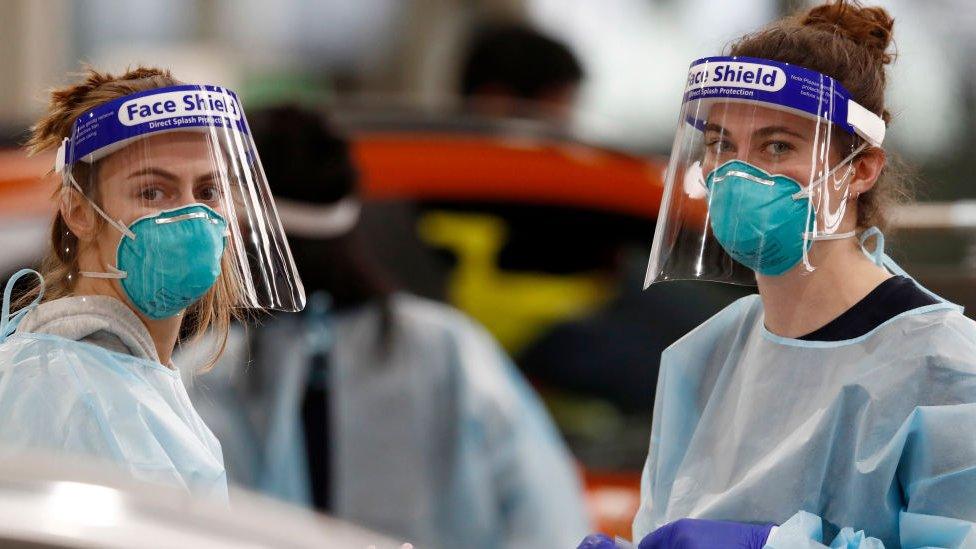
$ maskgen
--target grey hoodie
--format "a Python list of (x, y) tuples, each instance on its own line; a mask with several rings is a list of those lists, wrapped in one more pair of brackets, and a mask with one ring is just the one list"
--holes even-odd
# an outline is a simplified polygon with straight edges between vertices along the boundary
[(160, 365), (152, 338), (140, 318), (121, 301), (107, 296), (74, 296), (51, 301), (33, 308), (21, 321), (15, 334), (23, 337), (7, 339), (0, 348), (0, 452), (3, 456), (39, 451), (115, 464), (122, 472), (139, 480), (179, 487), (197, 495), (227, 500), (226, 478), (220, 444), (193, 408), (177, 370)]
[(106, 296), (71, 296), (43, 303), (39, 305), (25, 316), (17, 328), (16, 333), (43, 333), (96, 345), (105, 349), (159, 362), (155, 345), (147, 329), (137, 315), (118, 299)]

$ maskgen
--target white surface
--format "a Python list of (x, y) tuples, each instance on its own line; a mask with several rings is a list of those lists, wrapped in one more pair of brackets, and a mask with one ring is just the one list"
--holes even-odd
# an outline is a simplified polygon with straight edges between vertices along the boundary
[(48, 241), (50, 219), (44, 218), (32, 218), (0, 219), (0, 273), (6, 273), (21, 267), (32, 264), (42, 257), (47, 250), (49, 245)]
[(23, 460), (6, 460), (0, 467), (0, 545), (9, 540), (25, 540), (56, 544), (60, 547), (151, 548), (190, 547), (206, 549), (218, 548), (279, 547), (338, 549), (375, 547), (381, 549), (401, 547), (401, 543), (350, 524), (271, 501), (249, 493), (233, 491), (230, 509), (218, 503), (192, 499), (184, 493), (167, 487), (138, 484), (128, 479), (116, 477), (110, 471), (38, 454)]
[(976, 200), (963, 200), (954, 202), (940, 202), (913, 204), (899, 207), (893, 212), (892, 221), (894, 226), (901, 229), (976, 229)]

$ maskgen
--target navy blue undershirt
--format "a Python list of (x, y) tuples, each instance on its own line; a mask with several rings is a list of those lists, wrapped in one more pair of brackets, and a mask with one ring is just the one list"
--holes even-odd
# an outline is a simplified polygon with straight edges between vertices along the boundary
[(883, 282), (857, 303), (828, 324), (800, 338), (809, 341), (838, 341), (855, 338), (866, 334), (890, 319), (904, 312), (927, 305), (938, 303), (936, 299), (923, 291), (914, 281), (904, 276), (893, 276)]

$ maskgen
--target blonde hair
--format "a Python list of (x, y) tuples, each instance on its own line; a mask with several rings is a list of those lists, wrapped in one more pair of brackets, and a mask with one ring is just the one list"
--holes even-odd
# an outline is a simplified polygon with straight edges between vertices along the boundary
[[(91, 67), (84, 68), (81, 82), (65, 87), (52, 90), (48, 110), (32, 128), (26, 147), (31, 156), (44, 151), (57, 149), (64, 138), (70, 138), (73, 124), (78, 117), (95, 107), (133, 93), (181, 84), (168, 70), (140, 66), (118, 75), (98, 71)], [(203, 297), (185, 311), (181, 332), (188, 335), (191, 340), (201, 340), (211, 329), (216, 337), (214, 350), (202, 370), (208, 370), (213, 367), (226, 347), (231, 319), (239, 317), (235, 304), (239, 302), (238, 289), (230, 274), (233, 266), (226, 256), (222, 260), (222, 274), (212, 289)], [(44, 302), (72, 295), (77, 281), (79, 240), (70, 230), (62, 214), (59, 210), (54, 219), (51, 230), (51, 246), (41, 264), (40, 271), (44, 279)], [(86, 195), (96, 203), (100, 202), (96, 179), (88, 177), (88, 171), (97, 169), (97, 162), (91, 166), (79, 164), (74, 167), (75, 179)], [(38, 283), (17, 301), (22, 306), (29, 302), (41, 291)], [(99, 230), (104, 222), (100, 217), (96, 217)], [(66, 191), (59, 188), (55, 197)]]

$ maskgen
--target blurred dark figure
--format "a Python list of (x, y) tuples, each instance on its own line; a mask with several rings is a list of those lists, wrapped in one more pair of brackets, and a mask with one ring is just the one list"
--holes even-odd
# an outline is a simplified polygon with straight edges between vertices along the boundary
[[(198, 410), (222, 443), (230, 481), (390, 534), (423, 547), (563, 547), (576, 543), (589, 527), (573, 462), (536, 395), (487, 332), (463, 314), (444, 305), (400, 291), (371, 256), (360, 235), (357, 175), (347, 145), (318, 114), (290, 106), (253, 113), (249, 121), (284, 229), (310, 301), (301, 314), (280, 314), (246, 336), (239, 330), (221, 364), (187, 384)], [(194, 365), (193, 356), (185, 356), (180, 365)]]
[(567, 118), (584, 75), (583, 67), (568, 46), (527, 26), (513, 23), (486, 23), (476, 29), (468, 46), (462, 67), (459, 92), (469, 109), (482, 114), (501, 117), (539, 117), (563, 120)]
[[(654, 285), (642, 292), (642, 270), (622, 279), (619, 294), (602, 308), (587, 316), (558, 324), (516, 357), (524, 372), (537, 383), (574, 394), (603, 400), (612, 404), (625, 415), (649, 415), (652, 413), (661, 352), (683, 335), (736, 299), (753, 292), (751, 288), (695, 282), (671, 282)], [(646, 447), (646, 424), (642, 438)]]
[(639, 470), (647, 456), (647, 427), (651, 419), (662, 351), (686, 333), (736, 299), (752, 292), (752, 288), (694, 282), (671, 282), (656, 284), (642, 291), (644, 256), (643, 251), (636, 260), (623, 262), (617, 274), (618, 292), (608, 303), (589, 314), (554, 325), (515, 356), (522, 371), (541, 391), (573, 454), (590, 470)]

